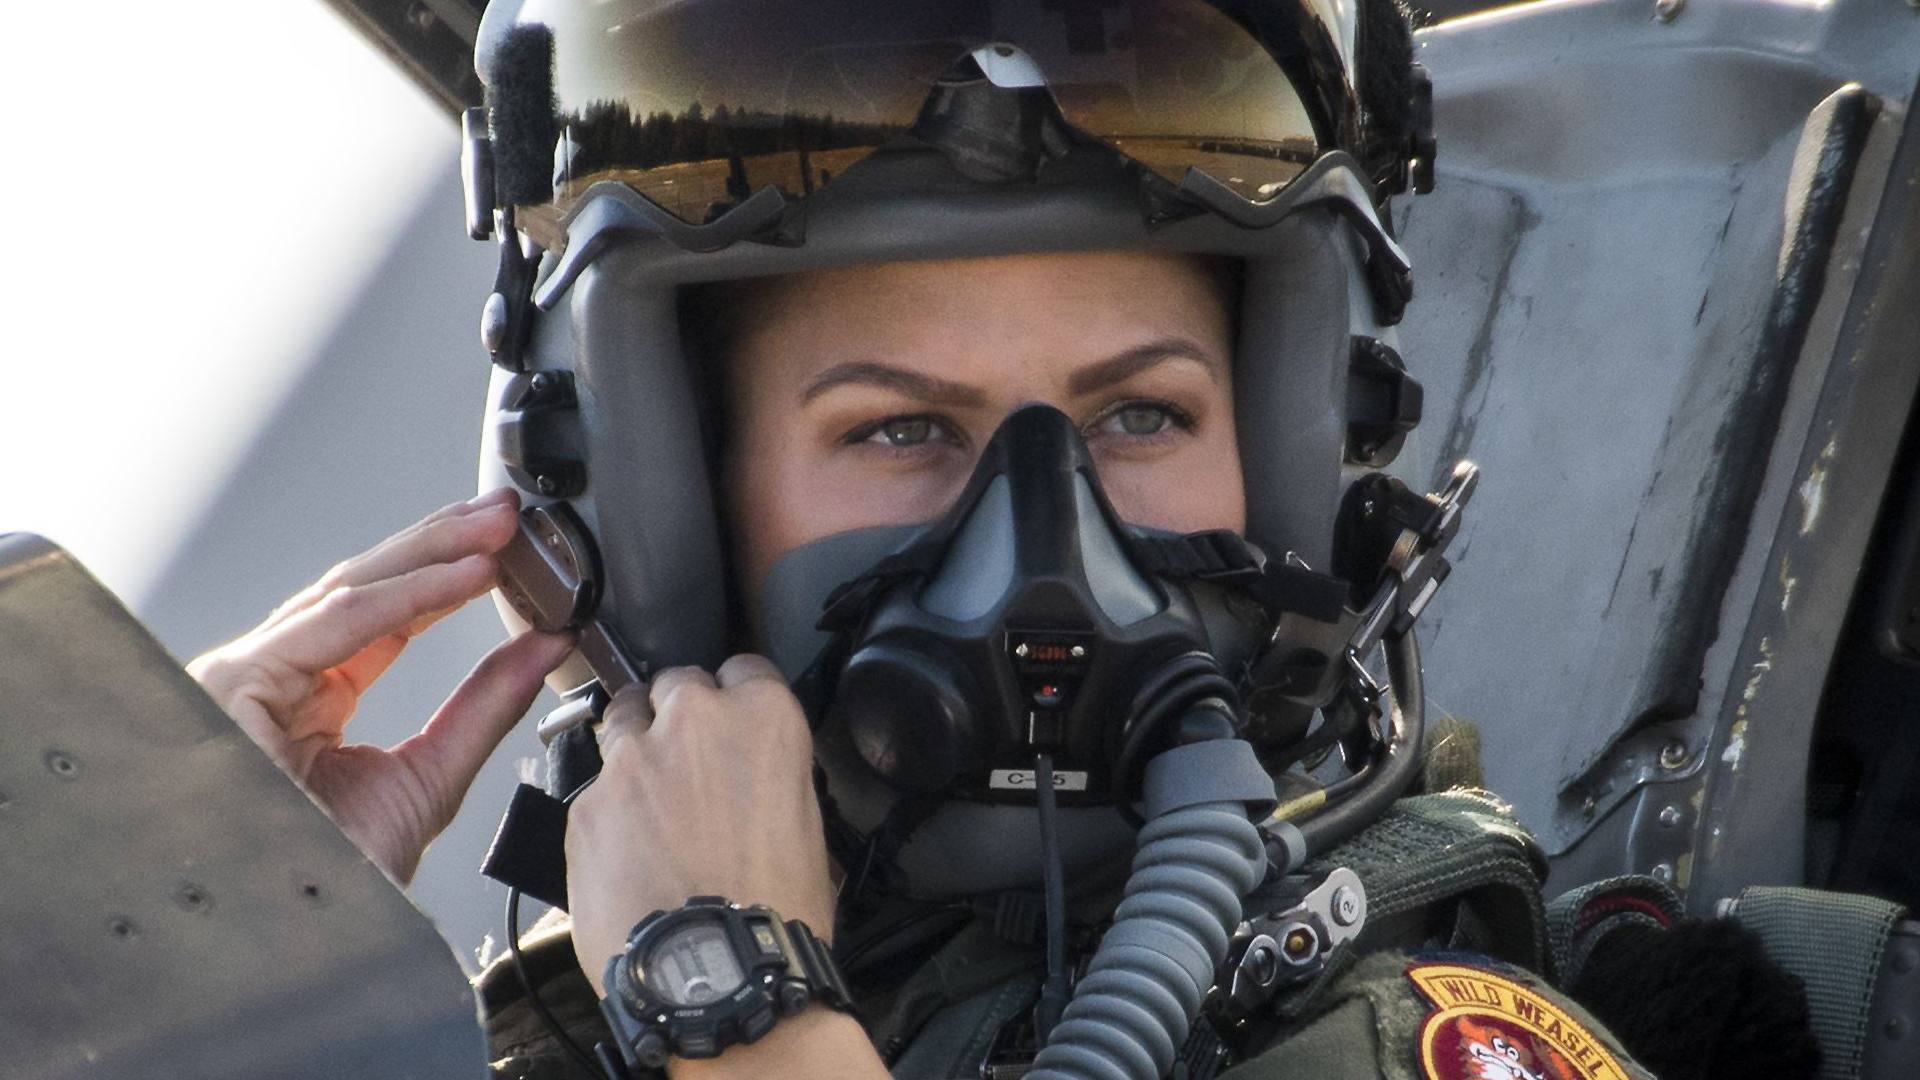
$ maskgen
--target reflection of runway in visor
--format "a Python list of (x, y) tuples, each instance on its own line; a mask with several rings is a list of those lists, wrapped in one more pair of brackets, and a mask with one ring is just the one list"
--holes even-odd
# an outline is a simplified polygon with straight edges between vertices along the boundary
[[(1006, 4), (995, 0), (893, 0), (880, 4), (825, 0), (803, 5), (767, 0), (614, 0), (590, 6), (527, 0), (518, 22), (543, 22), (570, 47), (554, 52), (553, 88), (559, 99), (567, 173), (553, 210), (565, 214), (593, 179), (618, 178), (689, 225), (706, 224), (770, 185), (801, 198), (916, 124), (932, 89), (943, 79), (987, 79), (1006, 89), (1046, 89), (1066, 123), (1095, 138), (1118, 143), (1148, 170), (1178, 186), (1195, 167), (1244, 200), (1270, 200), (1357, 122), (1347, 79), (1352, 39), (1351, 13), (1345, 0), (1295, 0), (1264, 5), (1244, 19), (1207, 0), (1101, 0), (1097, 3)], [(1305, 44), (1281, 57), (1267, 49), (1263, 35)], [(806, 161), (794, 159), (796, 145), (809, 148)]]
[(1314, 162), (1318, 148), (1306, 139), (1293, 143), (1191, 136), (1106, 136), (1105, 140), (1131, 159), (1178, 185), (1189, 167), (1197, 168), (1232, 188), (1243, 197), (1259, 201), (1272, 196)]
[(812, 192), (870, 153), (866, 148), (812, 151), (803, 156), (793, 151), (740, 158), (747, 180), (746, 191), (730, 190), (729, 184), (734, 172), (732, 161), (724, 158), (661, 166), (650, 169), (606, 169), (575, 178), (563, 195), (576, 198), (594, 183), (607, 179), (623, 183), (684, 220), (703, 220), (710, 206), (737, 203), (770, 183), (797, 197)]
[[(732, 159), (714, 159), (641, 169), (602, 169), (574, 179), (563, 196), (576, 197), (601, 180), (620, 181), (683, 219), (702, 220), (710, 206), (737, 203), (771, 183), (793, 196), (810, 194), (868, 155), (867, 148), (846, 148), (799, 153), (790, 151), (739, 158), (747, 183), (745, 191), (728, 188), (735, 171)], [(1199, 167), (1249, 198), (1264, 198), (1293, 179), (1313, 161), (1314, 149), (1311, 144), (1248, 143), (1181, 137), (1126, 137), (1107, 140), (1131, 159), (1176, 183), (1190, 167)]]

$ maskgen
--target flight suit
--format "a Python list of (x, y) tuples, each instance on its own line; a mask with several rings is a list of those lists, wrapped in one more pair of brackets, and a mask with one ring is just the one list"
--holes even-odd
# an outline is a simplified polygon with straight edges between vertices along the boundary
[[(1482, 793), (1456, 791), (1401, 799), (1383, 819), (1307, 868), (1309, 874), (1344, 866), (1358, 873), (1367, 890), (1367, 926), (1357, 939), (1336, 949), (1316, 976), (1277, 996), (1261, 1014), (1221, 1032), (1202, 1020), (1174, 1072), (1190, 1080), (1315, 1076), (1445, 1080), (1489, 1076), (1507, 1080), (1650, 1080), (1602, 1026), (1545, 981), (1553, 947), (1541, 899), (1538, 850), (1500, 802)], [(1015, 1077), (1032, 1054), (1020, 1042), (1044, 973), (1044, 951), (1029, 927), (1011, 933), (1008, 918), (947, 908), (928, 917), (939, 931), (936, 944), (907, 961), (896, 957), (866, 978), (856, 966), (847, 971), (869, 1033), (896, 1078)], [(479, 979), (496, 1077), (559, 1080), (583, 1076), (528, 1004), (509, 963), (495, 962)], [(545, 920), (527, 939), (527, 964), (547, 1006), (584, 1047), (608, 1037), (585, 977), (578, 972), (562, 920)], [(1259, 912), (1259, 893), (1248, 900), (1248, 915)]]

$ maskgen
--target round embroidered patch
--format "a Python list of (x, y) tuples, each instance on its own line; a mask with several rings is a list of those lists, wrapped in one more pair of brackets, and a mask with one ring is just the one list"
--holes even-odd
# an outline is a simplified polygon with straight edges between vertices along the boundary
[(1406, 974), (1435, 1008), (1421, 1029), (1419, 1054), (1427, 1080), (1628, 1080), (1629, 1075), (1615, 1056), (1587, 1029), (1543, 994), (1487, 969), (1462, 964), (1414, 964)]

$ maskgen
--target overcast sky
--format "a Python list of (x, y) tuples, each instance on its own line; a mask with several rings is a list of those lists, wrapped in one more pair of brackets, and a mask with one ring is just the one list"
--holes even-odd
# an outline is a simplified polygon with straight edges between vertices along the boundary
[(136, 608), (180, 536), (218, 488), (395, 229), (456, 149), (456, 129), (432, 105), (318, 0), (207, 0), (187, 6), (111, 0), (83, 5), (23, 5), (9, 15), (10, 60), (0, 67), (0, 99), (8, 103), (0, 197), (6, 207), (5, 326), (0, 424), (0, 531), (38, 531), (67, 546)]

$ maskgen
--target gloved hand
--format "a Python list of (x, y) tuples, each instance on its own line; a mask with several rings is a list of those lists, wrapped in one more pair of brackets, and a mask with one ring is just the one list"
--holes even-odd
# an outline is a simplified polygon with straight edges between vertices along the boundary
[(362, 693), (391, 665), (412, 637), (496, 584), (498, 551), (516, 534), (517, 495), (503, 489), (443, 509), (327, 572), (317, 583), (296, 595), (245, 635), (194, 660), (186, 669), (273, 760), (309, 793), (376, 865), (401, 886), (409, 881), (427, 844), (449, 824), (482, 764), (536, 698), (544, 678), (571, 651), (570, 637), (528, 632), (497, 647), (463, 680), (419, 733), (390, 748), (345, 743), (343, 733)]

